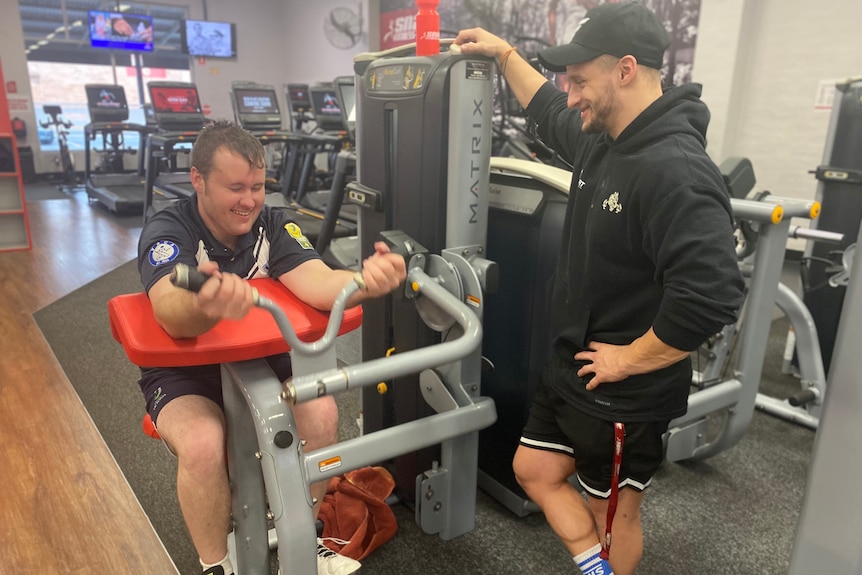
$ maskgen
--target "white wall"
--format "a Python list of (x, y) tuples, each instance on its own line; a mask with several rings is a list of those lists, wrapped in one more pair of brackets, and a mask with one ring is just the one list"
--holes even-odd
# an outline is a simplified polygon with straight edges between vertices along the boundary
[[(703, 100), (710, 106), (713, 116), (708, 136), (708, 150), (715, 161), (720, 162), (731, 156), (746, 156), (753, 162), (758, 188), (779, 196), (808, 200), (815, 199), (817, 183), (810, 171), (822, 163), (831, 110), (814, 108), (821, 82), (862, 75), (862, 35), (858, 32), (862, 18), (862, 3), (858, 0), (821, 0), (815, 3), (801, 0), (703, 0), (700, 28), (692, 79), (704, 84)], [(803, 251), (806, 244), (800, 240), (790, 240), (788, 248)], [(793, 224), (808, 225), (808, 220), (794, 220)]]
[(191, 69), (192, 79), (197, 85), (202, 105), (207, 105), (211, 108), (210, 118), (221, 119), (234, 119), (229, 94), (231, 82), (236, 80), (260, 82), (280, 86), (282, 82), (278, 64), (284, 51), (286, 4), (280, 0), (257, 0), (241, 2), (233, 0), (206, 0), (207, 11), (205, 16), (201, 0), (169, 0), (165, 3), (176, 5), (188, 4), (189, 18), (234, 22), (237, 26), (237, 59), (192, 59)]
[[(287, 3), (285, 7), (285, 52), (281, 59), (285, 81), (301, 83), (331, 82), (336, 76), (353, 74), (353, 56), (368, 49), (368, 1), (362, 2), (355, 0), (326, 0), (298, 1), (294, 0)], [(324, 22), (332, 9), (341, 6), (348, 7), (355, 11), (361, 10), (363, 19), (363, 39), (355, 46), (347, 50), (335, 48), (329, 44), (324, 35)]]
[[(739, 102), (721, 149), (721, 156), (742, 155), (752, 159), (759, 185), (777, 195), (813, 199), (817, 181), (807, 172), (818, 166), (822, 160), (830, 114), (830, 110), (815, 110), (815, 100), (821, 79), (839, 79), (862, 74), (862, 35), (858, 26), (862, 20), (862, 3), (858, 0), (820, 0), (814, 3), (801, 0), (745, 0), (751, 21), (747, 27), (749, 31), (740, 40), (740, 51), (743, 61), (735, 77), (735, 89)], [(703, 0), (710, 3), (722, 0)]]

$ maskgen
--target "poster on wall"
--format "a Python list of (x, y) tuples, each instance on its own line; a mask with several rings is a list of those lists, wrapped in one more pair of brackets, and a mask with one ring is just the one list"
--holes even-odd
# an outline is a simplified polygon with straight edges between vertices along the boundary
[[(461, 0), (440, 0), (437, 10), (440, 16), (441, 38), (453, 38), (461, 28), (480, 26), (507, 40), (519, 49), (519, 53), (529, 57), (543, 48), (569, 42), (581, 20), (589, 9), (605, 2), (601, 0), (490, 0), (482, 2), (465, 2)], [(665, 55), (663, 72), (665, 84), (679, 85), (690, 81), (699, 21), (701, 0), (643, 0), (644, 4), (654, 11), (667, 29), (671, 39), (671, 44)], [(414, 0), (380, 0), (380, 48), (386, 49), (413, 42), (415, 38), (415, 20), (416, 6)]]

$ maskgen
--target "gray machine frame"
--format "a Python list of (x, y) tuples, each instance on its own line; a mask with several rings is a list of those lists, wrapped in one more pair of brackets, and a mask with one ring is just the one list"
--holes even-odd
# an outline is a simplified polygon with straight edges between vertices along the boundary
[[(860, 575), (862, 571), (862, 547), (859, 542), (862, 531), (862, 492), (857, 487), (862, 474), (862, 461), (857, 456), (859, 435), (862, 430), (862, 394), (860, 390), (860, 350), (862, 345), (862, 256), (856, 249), (838, 328), (833, 361), (828, 380), (829, 393), (824, 404), (822, 418), (817, 434), (791, 560), (789, 575), (808, 575), (814, 573), (828, 573), (832, 575)], [(856, 242), (862, 241), (862, 228)]]
[[(431, 305), (458, 325), (457, 336), (435, 345), (340, 368), (335, 357), (335, 342), (346, 301), (359, 287), (352, 281), (335, 300), (324, 337), (314, 343), (299, 341), (284, 312), (268, 299), (259, 296), (258, 305), (270, 311), (291, 349), (294, 377), (281, 383), (263, 359), (222, 364), (221, 370), (226, 422), (229, 477), (231, 481), (233, 531), (228, 543), (238, 575), (270, 574), (270, 549), (276, 546), (282, 575), (304, 575), (317, 572), (316, 526), (309, 486), (354, 469), (437, 443), (442, 444), (442, 457), (421, 483), (428, 500), (417, 512), (417, 522), (423, 530), (447, 540), (471, 531), (475, 525), (477, 445), (477, 432), (497, 420), (494, 401), (479, 395), (479, 375), (461, 366), (479, 363), (482, 334), (481, 323), (474, 310), (423, 271), (429, 260), (423, 253), (411, 257), (404, 297), (418, 306)], [(375, 386), (382, 380), (433, 369), (440, 376), (427, 381), (427, 398), (437, 413), (421, 419), (304, 453), (290, 405), (364, 386)], [(273, 534), (268, 528), (268, 520), (274, 524)]]
[[(485, 294), (495, 281), (495, 265), (484, 258), (487, 229), (488, 191), (494, 64), (490, 58), (442, 54), (424, 57), (408, 56), (410, 46), (387, 52), (360, 55), (355, 58), (357, 121), (356, 126), (357, 182), (365, 187), (348, 191), (348, 200), (360, 206), (358, 232), (362, 260), (372, 254), (374, 243), (385, 230), (401, 229), (433, 255), (428, 273), (439, 276), (482, 317)], [(396, 353), (433, 344), (451, 336), (444, 327), (427, 322), (430, 311), (425, 309), (422, 323), (406, 312), (403, 303), (391, 297), (364, 302), (366, 313), (362, 328), (362, 358), (380, 357), (393, 347)], [(363, 392), (363, 423), (365, 431), (375, 431), (421, 418), (431, 410), (431, 404), (420, 394), (419, 378), (434, 379), (438, 375), (430, 373), (393, 380), (390, 392), (382, 397), (370, 389)], [(431, 450), (422, 450), (396, 458), (390, 467), (396, 482), (395, 495), (420, 511), (422, 482), (432, 481), (434, 471), (431, 463), (439, 456)], [(463, 368), (471, 372), (467, 379), (480, 381), (481, 357)]]
[[(739, 355), (734, 376), (690, 395), (686, 414), (671, 421), (666, 439), (666, 459), (672, 461), (708, 458), (736, 444), (748, 429), (755, 409), (774, 306), (779, 297), (779, 288), (791, 217), (810, 218), (816, 213), (816, 202), (803, 201), (770, 196), (758, 202), (749, 200), (732, 199), (731, 204), (736, 218), (750, 221), (759, 225), (754, 261), (743, 311), (742, 327), (739, 333)], [(723, 416), (720, 427), (716, 432), (714, 422), (717, 415)]]

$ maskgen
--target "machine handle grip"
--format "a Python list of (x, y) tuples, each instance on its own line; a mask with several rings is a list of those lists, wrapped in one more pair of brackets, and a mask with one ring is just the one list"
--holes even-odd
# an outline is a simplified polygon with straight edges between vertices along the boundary
[(174, 286), (194, 292), (199, 292), (203, 285), (211, 276), (204, 273), (183, 263), (178, 263), (171, 272), (170, 281)]
[(841, 233), (826, 231), (798, 226), (791, 229), (789, 234), (791, 237), (816, 241), (820, 241), (828, 243), (839, 244), (843, 241), (844, 235)]
[[(211, 276), (202, 272), (196, 268), (192, 268), (186, 264), (178, 263), (171, 272), (170, 277), (171, 283), (177, 287), (191, 291), (195, 293), (199, 292), (204, 284)], [(257, 290), (253, 288), (253, 300), (255, 305), (259, 305), (260, 296)]]

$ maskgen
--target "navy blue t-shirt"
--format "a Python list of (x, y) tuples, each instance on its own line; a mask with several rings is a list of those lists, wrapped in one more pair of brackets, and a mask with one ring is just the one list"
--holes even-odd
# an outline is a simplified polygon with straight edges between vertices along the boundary
[(220, 271), (233, 273), (247, 279), (270, 277), (275, 279), (305, 262), (320, 258), (297, 224), (290, 220), (285, 211), (265, 205), (249, 233), (239, 238), (233, 251), (216, 240), (204, 224), (199, 214), (196, 196), (178, 202), (172, 206), (155, 214), (145, 225), (140, 236), (138, 248), (138, 266), (144, 288), (148, 292), (157, 281), (171, 272), (177, 263), (184, 263), (194, 268), (206, 261), (217, 261)]

